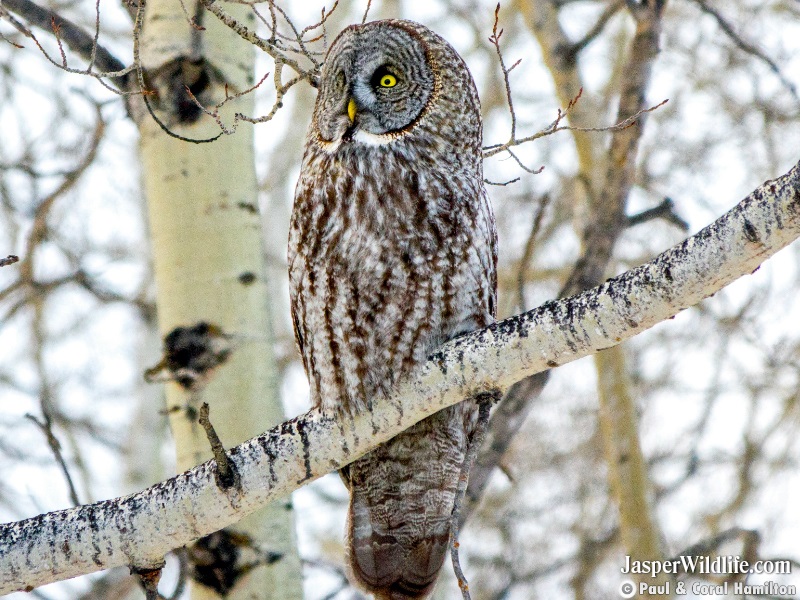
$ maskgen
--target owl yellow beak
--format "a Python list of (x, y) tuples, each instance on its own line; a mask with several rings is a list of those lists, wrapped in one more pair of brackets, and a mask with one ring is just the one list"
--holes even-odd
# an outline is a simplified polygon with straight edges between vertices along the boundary
[(348, 102), (347, 111), (351, 124), (354, 120), (357, 112), (357, 107), (355, 101), (351, 98)]

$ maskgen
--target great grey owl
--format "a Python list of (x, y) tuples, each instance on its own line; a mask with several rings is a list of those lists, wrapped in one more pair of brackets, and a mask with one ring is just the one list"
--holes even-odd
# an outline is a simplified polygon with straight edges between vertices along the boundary
[[(462, 58), (446, 41), (425, 27), (409, 21), (389, 20), (348, 27), (333, 41), (324, 63), (312, 122), (308, 131), (291, 220), (288, 258), (293, 323), (315, 406), (344, 415), (370, 410), (439, 345), (459, 334), (487, 326), (494, 321), (496, 298), (496, 230), (482, 172), (482, 126), (479, 101), (472, 77)], [(432, 591), (448, 547), (450, 517), (462, 462), (477, 418), (474, 402), (461, 402), (422, 421), (341, 471), (351, 495), (347, 529), (347, 565), (351, 579), (378, 599), (405, 600), (425, 597)]]

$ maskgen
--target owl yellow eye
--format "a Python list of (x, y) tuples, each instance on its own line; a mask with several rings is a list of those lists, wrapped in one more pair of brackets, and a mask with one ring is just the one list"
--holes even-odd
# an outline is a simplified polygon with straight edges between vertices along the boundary
[(397, 82), (396, 78), (390, 74), (386, 74), (381, 77), (379, 82), (381, 87), (388, 88), (394, 87)]

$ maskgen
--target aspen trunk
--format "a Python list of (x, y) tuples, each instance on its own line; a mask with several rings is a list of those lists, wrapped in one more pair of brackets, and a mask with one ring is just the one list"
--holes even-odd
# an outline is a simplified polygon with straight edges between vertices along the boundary
[[(230, 335), (233, 348), (230, 358), (213, 372), (205, 386), (190, 393), (174, 381), (166, 384), (167, 409), (176, 446), (178, 471), (186, 470), (211, 457), (209, 442), (196, 417), (202, 402), (210, 404), (210, 419), (226, 448), (238, 444), (284, 419), (273, 356), (269, 297), (272, 293), (266, 279), (261, 223), (258, 210), (252, 126), (243, 123), (234, 135), (224, 135), (212, 143), (194, 144), (171, 137), (146, 113), (140, 121), (142, 166), (149, 213), (157, 291), (158, 321), (162, 338), (177, 327), (211, 323)], [(147, 96), (161, 121), (174, 133), (193, 139), (213, 137), (221, 132), (214, 119), (200, 113), (193, 101), (182, 95), (185, 85), (192, 86), (195, 96), (206, 105), (221, 101), (226, 95), (245, 90), (253, 84), (254, 50), (214, 18), (201, 19), (203, 29), (191, 28), (178, 2), (159, 0), (148, 3), (141, 43), (141, 55), (148, 87), (157, 93)], [(235, 532), (254, 542), (247, 550), (260, 565), (235, 578), (226, 598), (300, 599), (302, 595), (301, 567), (296, 551), (292, 506), (289, 498), (277, 501), (235, 525)], [(235, 111), (253, 114), (253, 95), (249, 94), (226, 105), (220, 115), (230, 125)], [(210, 587), (194, 584), (192, 599), (222, 597)], [(234, 564), (228, 566), (236, 571), (244, 565)], [(231, 13), (242, 7), (230, 6)], [(244, 10), (235, 15), (244, 19)]]

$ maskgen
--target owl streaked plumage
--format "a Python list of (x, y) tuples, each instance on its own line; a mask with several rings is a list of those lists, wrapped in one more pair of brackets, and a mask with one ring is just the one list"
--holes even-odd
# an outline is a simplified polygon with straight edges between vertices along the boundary
[[(331, 45), (321, 74), (318, 97), (308, 134), (291, 220), (288, 258), (293, 323), (315, 406), (346, 415), (370, 409), (441, 344), (459, 334), (489, 325), (494, 320), (496, 293), (496, 231), (482, 175), (482, 127), (479, 101), (473, 80), (463, 60), (447, 42), (424, 26), (408, 21), (379, 21), (346, 28)], [(432, 590), (449, 544), (449, 525), (459, 474), (476, 417), (475, 404), (464, 402), (427, 418), (341, 471), (351, 495), (347, 529), (347, 558), (351, 579), (379, 599), (404, 600), (426, 597)]]

